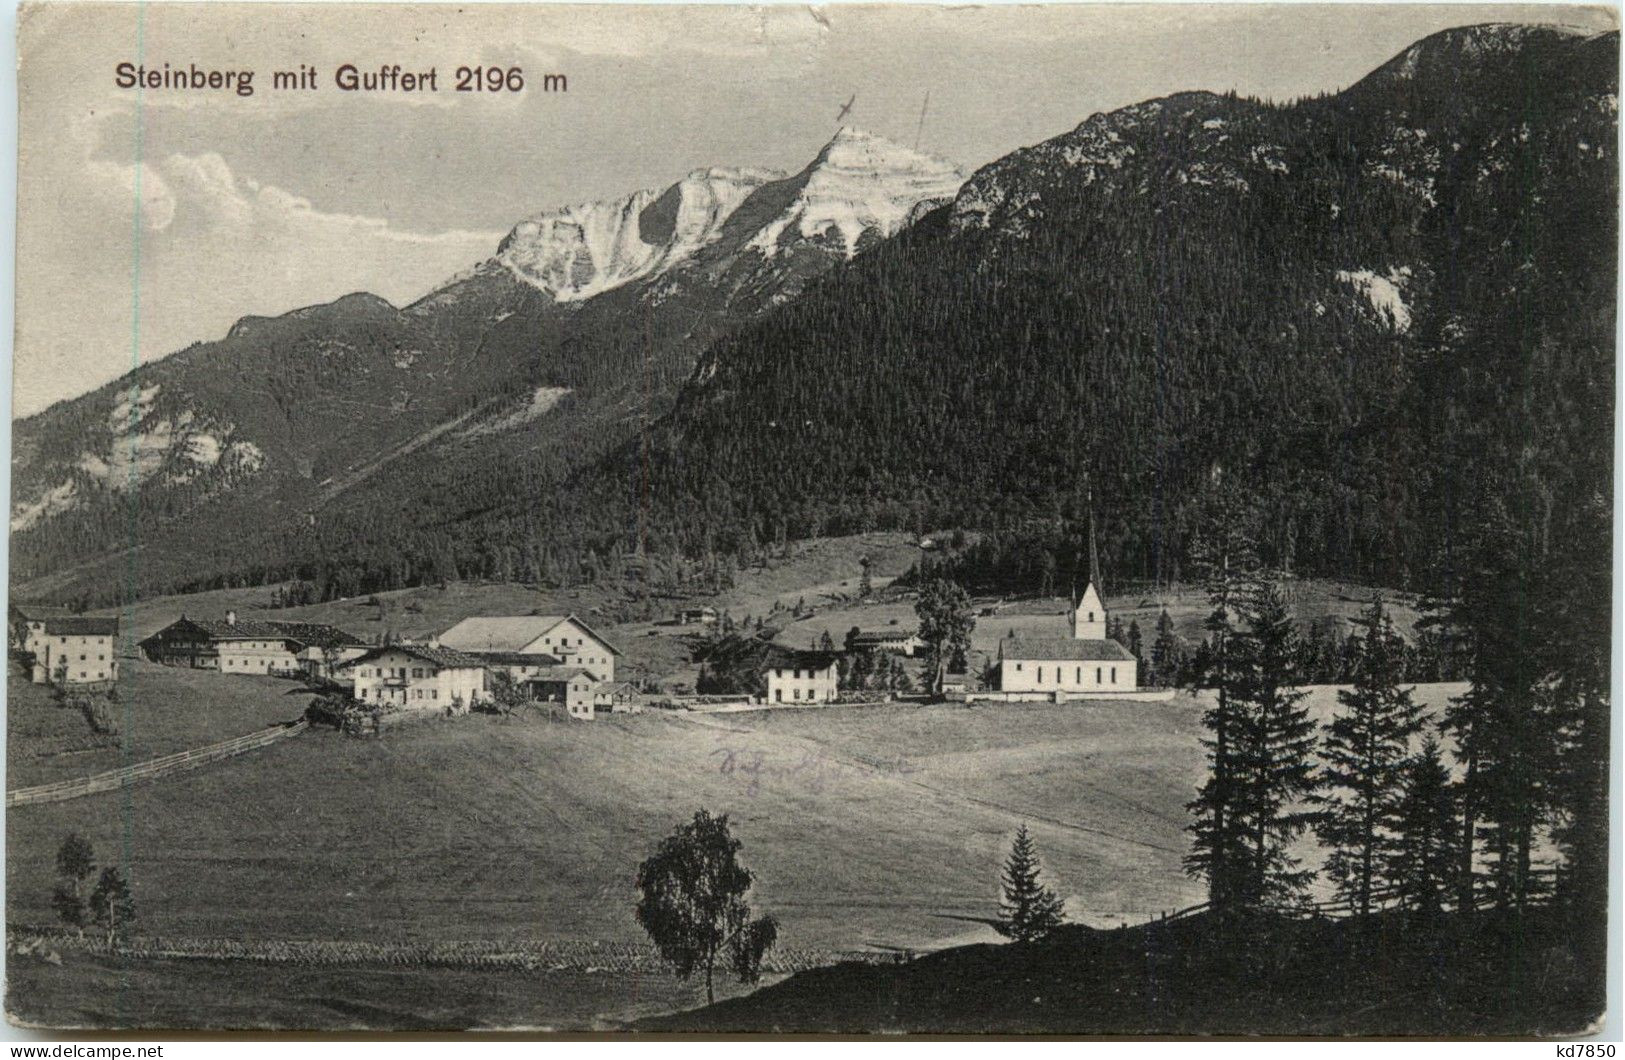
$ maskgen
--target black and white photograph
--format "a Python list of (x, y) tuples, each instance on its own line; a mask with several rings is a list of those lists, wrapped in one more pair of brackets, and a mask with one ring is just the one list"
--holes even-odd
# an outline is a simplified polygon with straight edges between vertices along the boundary
[(18, 107), (4, 787), (5, 1014), (14, 1034), (477, 1031), (635, 1039), (732, 1036), (1503, 1039), (1594, 1042), (1607, 1026), (1617, 878), (1615, 507), (1621, 16), (1616, 6), (1429, 4), (676, 5), (48, 2), (16, 13)]

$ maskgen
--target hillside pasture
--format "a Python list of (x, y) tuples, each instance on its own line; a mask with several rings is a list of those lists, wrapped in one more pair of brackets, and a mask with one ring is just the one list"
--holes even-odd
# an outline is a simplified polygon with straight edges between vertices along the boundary
[[(981, 660), (996, 656), (999, 640), (1011, 636), (1068, 636), (1068, 597), (1052, 596), (1013, 600), (977, 599), (971, 645), (973, 669)], [(867, 602), (837, 601), (786, 627), (777, 639), (790, 647), (813, 648), (826, 631), (838, 648), (853, 626), (864, 630), (915, 629), (919, 622), (911, 600), (879, 599)], [(1206, 636), (1201, 626), (1211, 610), (1205, 595), (1198, 587), (1174, 586), (1153, 591), (1114, 594), (1105, 601), (1108, 614), (1124, 623), (1138, 622), (1147, 651), (1155, 638), (1160, 611), (1167, 608), (1177, 634), (1187, 646), (1194, 646)], [(1355, 621), (1371, 602), (1372, 588), (1318, 579), (1284, 581), (1282, 587), (1295, 620), (1302, 626), (1330, 618), (1336, 621), (1341, 636), (1356, 631)], [(1410, 637), (1420, 616), (1411, 597), (1384, 591), (1384, 603), (1401, 632)], [(985, 609), (995, 610), (993, 615), (980, 614)]]
[(140, 660), (122, 660), (115, 714), (119, 726), (118, 734), (96, 734), (81, 711), (56, 703), (49, 687), (32, 684), (14, 667), (7, 688), (7, 787), (15, 788), (79, 777), (248, 734), (302, 716), (310, 696), (299, 683), (284, 679), (161, 666)]

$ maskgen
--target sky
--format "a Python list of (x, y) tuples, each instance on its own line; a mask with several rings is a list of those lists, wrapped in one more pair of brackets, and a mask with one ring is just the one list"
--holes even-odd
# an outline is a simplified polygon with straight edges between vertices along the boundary
[[(839, 107), (855, 96), (847, 123), (974, 168), (1074, 127), (1091, 114), (1177, 91), (1208, 88), (1281, 101), (1349, 85), (1423, 36), (1449, 26), (1491, 21), (1538, 21), (1614, 29), (1609, 8), (1362, 5), (870, 7), (648, 7), (81, 3), (25, 8), (20, 16), (18, 281), (13, 413), (25, 416), (197, 341), (217, 340), (242, 315), (272, 315), (365, 289), (403, 305), (489, 255), (516, 221), (551, 207), (669, 185), (694, 168), (753, 165), (792, 172), (804, 167), (836, 130)], [(114, 73), (121, 62), (255, 72), (253, 95), (118, 87)], [(438, 93), (344, 93), (332, 81), (342, 64), (438, 71)], [(529, 87), (520, 93), (451, 92), (456, 66), (521, 67)], [(315, 67), (318, 89), (272, 91), (271, 71)], [(542, 73), (565, 74), (567, 92), (540, 91)]]

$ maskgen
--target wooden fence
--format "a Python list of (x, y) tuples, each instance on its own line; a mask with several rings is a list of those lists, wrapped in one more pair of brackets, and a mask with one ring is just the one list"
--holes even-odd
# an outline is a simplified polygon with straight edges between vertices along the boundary
[[(1308, 901), (1293, 905), (1270, 907), (1270, 912), (1287, 917), (1345, 919), (1358, 915), (1357, 904), (1347, 899), (1336, 898), (1322, 901)], [(1554, 867), (1534, 866), (1529, 869), (1529, 876), (1537, 881), (1528, 898), (1528, 904), (1540, 905), (1548, 901), (1560, 878), (1560, 870)], [(1145, 925), (1171, 923), (1208, 911), (1211, 907), (1208, 901), (1171, 912), (1165, 911), (1146, 920)], [(1398, 889), (1378, 887), (1373, 890), (1371, 896), (1373, 913), (1391, 911), (1400, 895)], [(1494, 894), (1490, 884), (1478, 880), (1474, 887), (1478, 908), (1488, 908), (1493, 904)], [(1453, 900), (1454, 892), (1446, 892), (1446, 900)]]
[(278, 742), (303, 732), (308, 724), (303, 718), (299, 720), (214, 744), (179, 752), (87, 777), (8, 791), (5, 797), (5, 807), (60, 801), (118, 789), (143, 781), (195, 768)]

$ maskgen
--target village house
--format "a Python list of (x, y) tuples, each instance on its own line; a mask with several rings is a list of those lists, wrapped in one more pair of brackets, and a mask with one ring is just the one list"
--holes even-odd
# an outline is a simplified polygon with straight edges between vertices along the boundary
[[(609, 682), (614, 680), (616, 658), (621, 652), (574, 615), (540, 615), (536, 616), (478, 616), (465, 619), (439, 635), (438, 641), (442, 646), (466, 653), (499, 656), (541, 656), (547, 659), (538, 665), (579, 667), (591, 673), (595, 681)], [(500, 668), (525, 664), (497, 663)]]
[(75, 615), (41, 615), (36, 613), (24, 617), (23, 650), (31, 656), (30, 679), (35, 684), (73, 685), (94, 685), (116, 681), (118, 676), (117, 646), (118, 618)]
[(74, 613), (61, 606), (32, 604), (20, 605), (14, 602), (8, 605), (8, 627), (9, 649), (15, 652), (32, 653), (31, 639), (43, 633), (44, 622), (49, 618), (67, 617)]
[(565, 664), (560, 657), (547, 654), (530, 654), (515, 652), (470, 651), (465, 653), (477, 658), (492, 674), (503, 673), (517, 686), (534, 677), (540, 676)]
[(853, 651), (873, 651), (887, 652), (912, 657), (925, 645), (913, 630), (899, 629), (861, 631), (850, 636), (848, 646)]
[(766, 702), (770, 704), (832, 702), (838, 698), (838, 684), (837, 655), (830, 652), (808, 651), (784, 651), (770, 659), (765, 669), (766, 689)]
[(325, 646), (313, 644), (297, 653), (297, 661), (307, 680), (312, 682), (333, 681), (343, 665), (365, 653), (368, 649), (366, 645)]
[(718, 622), (718, 613), (715, 608), (707, 606), (696, 608), (680, 609), (677, 614), (677, 625), (709, 625)]
[(227, 611), (222, 620), (189, 618), (185, 615), (138, 644), (147, 659), (164, 665), (217, 670), (226, 674), (299, 675), (308, 672), (305, 658), (311, 648), (319, 649), (320, 666), (331, 674), (332, 666), (350, 649), (364, 647), (361, 639), (330, 625), (312, 623), (239, 618), (235, 611)]
[(592, 691), (595, 710), (615, 713), (641, 713), (643, 708), (643, 696), (635, 684), (630, 682), (602, 683)]
[(485, 668), (479, 658), (436, 644), (395, 644), (373, 648), (342, 665), (337, 673), (350, 679), (353, 697), (361, 703), (460, 713), (487, 697)]
[(595, 713), (595, 689), (599, 684), (589, 672), (578, 667), (554, 667), (539, 675), (526, 679), (523, 683), (531, 692), (531, 696), (539, 702), (562, 704), (570, 716), (583, 720), (593, 720)]
[(1043, 692), (1056, 694), (1131, 691), (1137, 687), (1137, 663), (1131, 653), (1106, 635), (1106, 612), (1092, 580), (1069, 612), (1070, 636), (1013, 636), (1000, 640), (998, 660), (999, 689), (1005, 692)]

